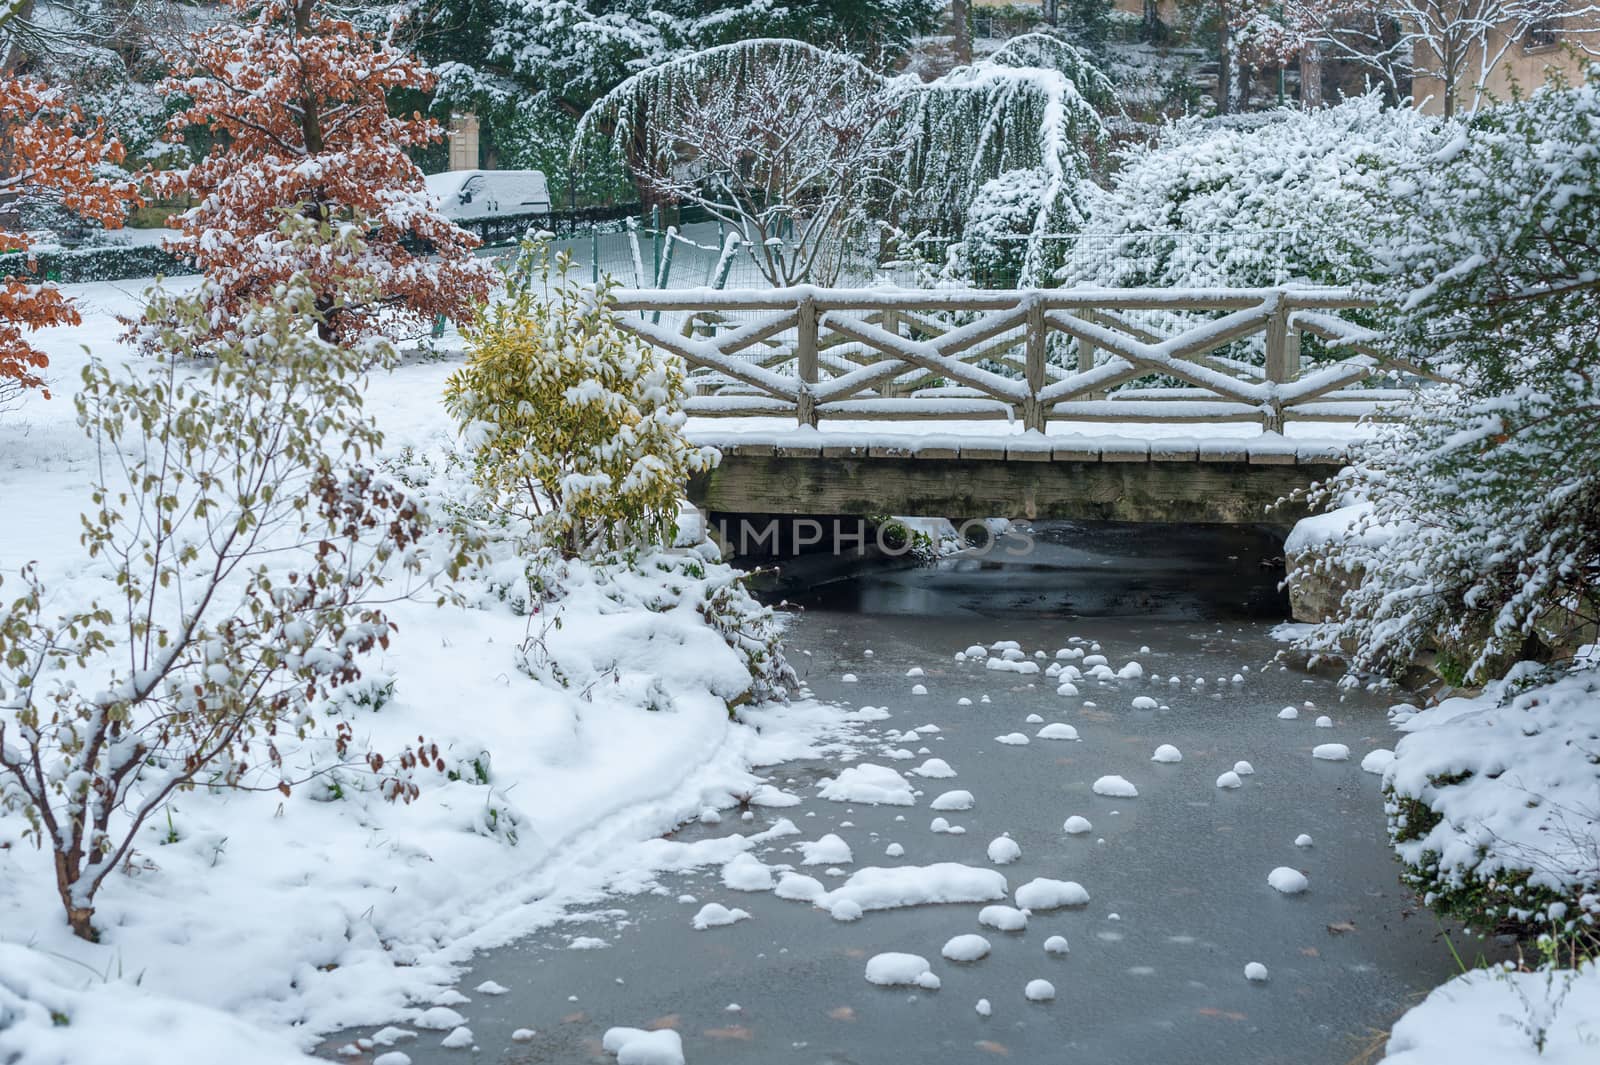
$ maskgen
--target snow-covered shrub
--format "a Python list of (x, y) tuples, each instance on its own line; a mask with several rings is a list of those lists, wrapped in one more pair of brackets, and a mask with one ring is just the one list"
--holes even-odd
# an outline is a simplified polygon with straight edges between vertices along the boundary
[[(1326, 499), (1354, 496), (1371, 504), (1367, 518), (1329, 546), (1327, 563), (1365, 578), (1342, 599), (1342, 619), (1317, 631), (1317, 644), (1346, 646), (1357, 669), (1397, 671), (1420, 654), (1434, 649), (1449, 680), (1482, 684), (1519, 657), (1547, 656), (1592, 639), (1600, 605), (1600, 270), (1600, 67), (1581, 88), (1539, 91), (1526, 101), (1481, 114), (1445, 147), (1387, 182), (1391, 227), (1381, 261), (1393, 299), (1386, 309), (1387, 346), (1399, 356), (1428, 363), (1455, 383), (1422, 391), (1324, 492)], [(1364, 537), (1366, 527), (1392, 528), (1388, 539)]]
[(1600, 917), (1600, 668), (1580, 668), (1548, 684), (1526, 687), (1539, 668), (1528, 662), (1477, 698), (1450, 698), (1432, 709), (1398, 714), (1399, 727), (1406, 732), (1383, 779), (1390, 834), (1406, 869), (1405, 877), (1435, 909), (1483, 928), (1591, 929)]
[(672, 543), (683, 486), (691, 475), (711, 468), (719, 458), (714, 450), (692, 446), (684, 434), (685, 375), (681, 363), (622, 331), (607, 303), (608, 287), (582, 288), (569, 278), (570, 261), (564, 255), (552, 260), (547, 244), (529, 245), (506, 275), (506, 297), (483, 311), (465, 331), (469, 350), (468, 363), (448, 379), (445, 401), (471, 449), (477, 481), (494, 503), (525, 523), (537, 544), (569, 558), (625, 553), (642, 545)]
[(968, 208), (961, 242), (952, 247), (951, 270), (963, 280), (981, 287), (1005, 287), (1015, 284), (1022, 272), (1029, 248), (1028, 236), (1042, 207), (1048, 179), (1041, 168), (1006, 171), (981, 185)]
[[(343, 762), (378, 773), (385, 797), (411, 800), (417, 770), (443, 766), (435, 746), (421, 741), (392, 759), (357, 748), (352, 727), (342, 721), (322, 743), (330, 757), (312, 766), (284, 754), (316, 729), (310, 712), (360, 678), (359, 657), (388, 643), (392, 627), (383, 609), (434, 568), (422, 543), (432, 524), (408, 492), (364, 464), (383, 436), (362, 408), (359, 384), (370, 359), (393, 359), (387, 344), (352, 350), (318, 340), (319, 290), (297, 276), (229, 325), (230, 339), (217, 341), (203, 299), (153, 293), (147, 317), (162, 338), (159, 360), (118, 369), (91, 360), (76, 398), (79, 421), (99, 455), (81, 535), (90, 568), (104, 578), (106, 598), (55, 603), (31, 567), (22, 570), (20, 595), (0, 610), (0, 809), (21, 811), (36, 841), (54, 850), (56, 887), (73, 932), (93, 939), (96, 896), (109, 874), (128, 860), (141, 831), (178, 790), (242, 786), (283, 790)], [(201, 371), (188, 364), (201, 344), (212, 357)], [(369, 300), (370, 288), (344, 295)]]
[(1123, 150), (1110, 187), (1091, 196), (1085, 231), (1094, 235), (1073, 249), (1057, 276), (1065, 282), (1120, 286), (1205, 287), (1270, 285), (1293, 281), (1346, 285), (1372, 276), (1372, 266), (1362, 238), (1373, 231), (1383, 208), (1374, 193), (1380, 177), (1439, 143), (1442, 125), (1409, 109), (1385, 109), (1375, 93), (1320, 110), (1284, 109), (1262, 122), (1241, 126), (1188, 118), (1169, 124), (1155, 140)]

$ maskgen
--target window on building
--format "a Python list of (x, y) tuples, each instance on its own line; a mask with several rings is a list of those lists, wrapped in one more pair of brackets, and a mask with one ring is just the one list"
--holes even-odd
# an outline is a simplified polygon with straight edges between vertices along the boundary
[(1558, 17), (1547, 17), (1531, 23), (1523, 36), (1523, 47), (1529, 51), (1555, 47), (1560, 41), (1562, 20)]

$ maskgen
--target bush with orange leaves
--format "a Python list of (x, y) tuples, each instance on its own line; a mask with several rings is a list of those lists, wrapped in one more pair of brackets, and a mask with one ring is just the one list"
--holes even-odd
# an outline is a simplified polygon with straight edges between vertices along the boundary
[[(192, 194), (199, 202), (174, 220), (181, 231), (167, 246), (206, 274), (215, 323), (227, 323), (243, 307), (293, 276), (307, 280), (318, 290), (318, 328), (324, 340), (346, 343), (418, 333), (438, 316), (467, 320), (491, 290), (492, 270), (472, 253), (478, 241), (437, 211), (407, 150), (443, 139), (440, 124), (419, 114), (391, 117), (385, 94), (400, 89), (427, 91), (436, 81), (432, 70), (391, 43), (328, 13), (321, 0), (231, 0), (243, 19), (195, 32), (182, 53), (168, 56), (174, 73), (162, 83), (166, 92), (189, 102), (168, 124), (168, 139), (178, 143), (195, 126), (208, 130), (214, 148), (187, 171), (165, 175), (158, 183), (166, 191)], [(362, 240), (297, 246), (280, 230), (287, 212), (335, 230), (354, 227)], [(370, 283), (374, 298), (363, 305), (342, 305), (335, 296), (356, 279)], [(358, 246), (359, 256), (339, 251)]]
[[(132, 181), (106, 176), (106, 172), (124, 159), (121, 143), (107, 136), (102, 122), (91, 122), (59, 92), (31, 79), (0, 76), (0, 193), (26, 201), (55, 200), (63, 207), (108, 229), (122, 226), (128, 207), (140, 200)], [(26, 275), (0, 278), (0, 401), (32, 387), (47, 391), (38, 372), (48, 366), (47, 355), (24, 339), (26, 332), (53, 326), (79, 324), (80, 318), (70, 301), (54, 286)], [(0, 253), (26, 253), (32, 244), (25, 233), (0, 231)]]

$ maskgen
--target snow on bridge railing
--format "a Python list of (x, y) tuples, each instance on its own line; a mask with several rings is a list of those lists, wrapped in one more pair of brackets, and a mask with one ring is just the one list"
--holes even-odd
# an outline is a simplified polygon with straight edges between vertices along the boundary
[[(793, 416), (800, 425), (816, 426), (822, 418), (905, 420), (1021, 419), (1026, 429), (1043, 430), (1049, 421), (1148, 422), (1253, 422), (1279, 432), (1287, 421), (1351, 421), (1380, 413), (1428, 371), (1379, 351), (1375, 331), (1339, 315), (1373, 303), (1347, 290), (1330, 288), (957, 290), (833, 289), (804, 287), (761, 290), (615, 290), (613, 298), (623, 329), (686, 360), (695, 389), (687, 410), (701, 416)], [(1316, 337), (1316, 358), (1303, 365), (1301, 340)]]

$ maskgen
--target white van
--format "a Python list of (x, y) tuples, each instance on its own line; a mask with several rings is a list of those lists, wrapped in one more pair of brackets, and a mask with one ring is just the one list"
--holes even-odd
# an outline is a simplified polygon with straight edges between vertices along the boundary
[(441, 212), (453, 220), (466, 220), (499, 216), (547, 213), (552, 210), (547, 181), (543, 172), (535, 170), (462, 170), (425, 175), (428, 190), (441, 201)]

